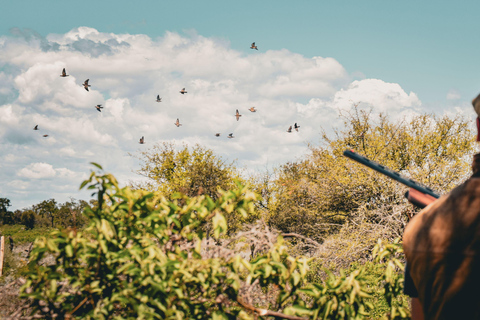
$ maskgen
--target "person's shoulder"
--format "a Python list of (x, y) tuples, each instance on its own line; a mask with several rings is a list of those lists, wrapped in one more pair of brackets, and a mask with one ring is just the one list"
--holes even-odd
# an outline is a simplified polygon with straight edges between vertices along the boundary
[(450, 244), (456, 237), (464, 235), (476, 228), (472, 228), (464, 230), (465, 225), (472, 227), (474, 223), (480, 223), (480, 219), (476, 219), (480, 216), (480, 177), (472, 177), (452, 190), (449, 194), (444, 195), (415, 215), (407, 225), (403, 238), (403, 242), (405, 253), (422, 249), (422, 242), (427, 246), (433, 245), (429, 242), (434, 238), (438, 251), (442, 251), (441, 246)]
[(466, 197), (474, 195), (472, 196), (480, 197), (480, 177), (474, 176), (473, 176), (467, 180), (463, 183), (456, 187), (451, 191), (449, 195), (454, 198), (459, 197)]

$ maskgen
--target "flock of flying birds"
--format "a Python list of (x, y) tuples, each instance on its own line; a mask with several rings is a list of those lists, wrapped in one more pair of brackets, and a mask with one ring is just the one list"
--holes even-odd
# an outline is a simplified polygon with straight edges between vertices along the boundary
[[(296, 122), (293, 127), (291, 126), (287, 129), (287, 133), (291, 133), (293, 128), (298, 132), (299, 127)], [(89, 79), (84, 81), (83, 86), (87, 92), (88, 91), (90, 86), (89, 83)], [(68, 77), (67, 73), (65, 68), (63, 68), (62, 73), (59, 77)], [(236, 110), (235, 117), (238, 122), (241, 116), (237, 108)], [(100, 104), (95, 106), (96, 110), (100, 113), (103, 108)], [(251, 45), (250, 49), (259, 50), (255, 43), (254, 41)], [(178, 127), (182, 126), (178, 117), (174, 125)], [(187, 93), (186, 89), (182, 88), (179, 92), (183, 95)], [(144, 144), (145, 142), (144, 136), (142, 136), (139, 141), (140, 144)], [(248, 109), (252, 113), (257, 111), (254, 106)], [(158, 94), (157, 97), (156, 102), (162, 102), (162, 98)], [(234, 138), (233, 133), (228, 134), (228, 138)], [(220, 137), (221, 133), (215, 133), (215, 137)], [(34, 130), (39, 130), (38, 125), (35, 125)], [(44, 134), (43, 137), (48, 137), (48, 134)]]

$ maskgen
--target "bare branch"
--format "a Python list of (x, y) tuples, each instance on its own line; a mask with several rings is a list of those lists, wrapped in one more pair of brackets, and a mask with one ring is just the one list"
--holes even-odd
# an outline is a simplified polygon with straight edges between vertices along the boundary
[(257, 308), (253, 306), (248, 304), (239, 297), (238, 296), (237, 301), (237, 302), (245, 308), (251, 311), (256, 313), (261, 316), (272, 316), (276, 318), (294, 320), (307, 320), (307, 318), (300, 317), (287, 315), (280, 312), (273, 311), (265, 309)]

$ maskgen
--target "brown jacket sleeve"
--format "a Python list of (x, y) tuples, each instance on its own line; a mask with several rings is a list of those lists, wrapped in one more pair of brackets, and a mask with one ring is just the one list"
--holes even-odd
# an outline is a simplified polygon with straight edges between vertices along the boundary
[(423, 306), (425, 314), (425, 319), (480, 319), (480, 262), (480, 178), (472, 178), (453, 190), (450, 194), (441, 198), (424, 209), (410, 221), (405, 231), (403, 239), (405, 253), (413, 281), (418, 291), (419, 298)]

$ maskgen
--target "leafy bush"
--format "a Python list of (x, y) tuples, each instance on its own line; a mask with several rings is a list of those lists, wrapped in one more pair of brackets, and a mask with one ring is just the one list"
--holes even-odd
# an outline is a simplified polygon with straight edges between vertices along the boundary
[[(22, 289), (22, 297), (30, 300), (33, 313), (45, 317), (100, 319), (131, 318), (194, 319), (253, 319), (253, 313), (263, 317), (276, 316), (291, 319), (302, 319), (299, 317), (342, 319), (364, 319), (372, 305), (366, 300), (371, 297), (366, 288), (364, 272), (360, 269), (337, 277), (332, 274), (328, 281), (311, 284), (307, 283), (308, 259), (289, 255), (281, 237), (268, 251), (249, 262), (238, 255), (233, 257), (203, 258), (201, 254), (205, 233), (196, 227), (205, 221), (211, 220), (217, 242), (228, 229), (225, 214), (244, 216), (253, 214), (256, 195), (240, 185), (234, 190), (220, 192), (220, 197), (215, 201), (206, 196), (188, 197), (176, 193), (173, 201), (166, 200), (161, 194), (119, 187), (114, 177), (108, 174), (98, 175), (92, 171), (90, 178), (81, 185), (97, 191), (98, 207), (84, 209), (89, 223), (84, 230), (76, 232), (55, 230), (47, 237), (38, 238), (35, 243), (26, 282)], [(252, 304), (248, 296), (249, 288), (258, 286), (266, 288), (273, 285), (277, 287), (276, 310), (268, 310)], [(38, 263), (48, 253), (55, 255), (56, 264), (47, 266)]]
[(25, 225), (25, 226), (27, 230), (32, 229), (34, 228), (35, 224), (35, 215), (33, 211), (31, 210), (27, 210), (23, 212), (22, 211), (21, 220), (22, 224)]
[[(403, 215), (412, 214), (411, 210), (403, 196), (406, 188), (387, 177), (377, 173), (343, 156), (344, 149), (353, 149), (369, 158), (431, 187), (439, 193), (447, 192), (471, 174), (471, 157), (475, 150), (475, 137), (468, 120), (458, 116), (448, 116), (438, 117), (426, 114), (414, 116), (410, 119), (394, 122), (384, 115), (373, 116), (371, 112), (355, 107), (351, 112), (343, 116), (344, 124), (331, 138), (324, 133), (321, 146), (310, 146), (311, 153), (300, 161), (283, 165), (277, 173), (273, 199), (269, 206), (269, 225), (285, 232), (295, 232), (314, 239), (319, 242), (340, 229), (341, 225), (355, 218), (359, 210), (375, 213), (367, 217), (369, 222), (376, 223), (402, 206)], [(403, 229), (403, 224), (390, 225), (395, 233)], [(376, 210), (382, 208), (381, 214)]]

